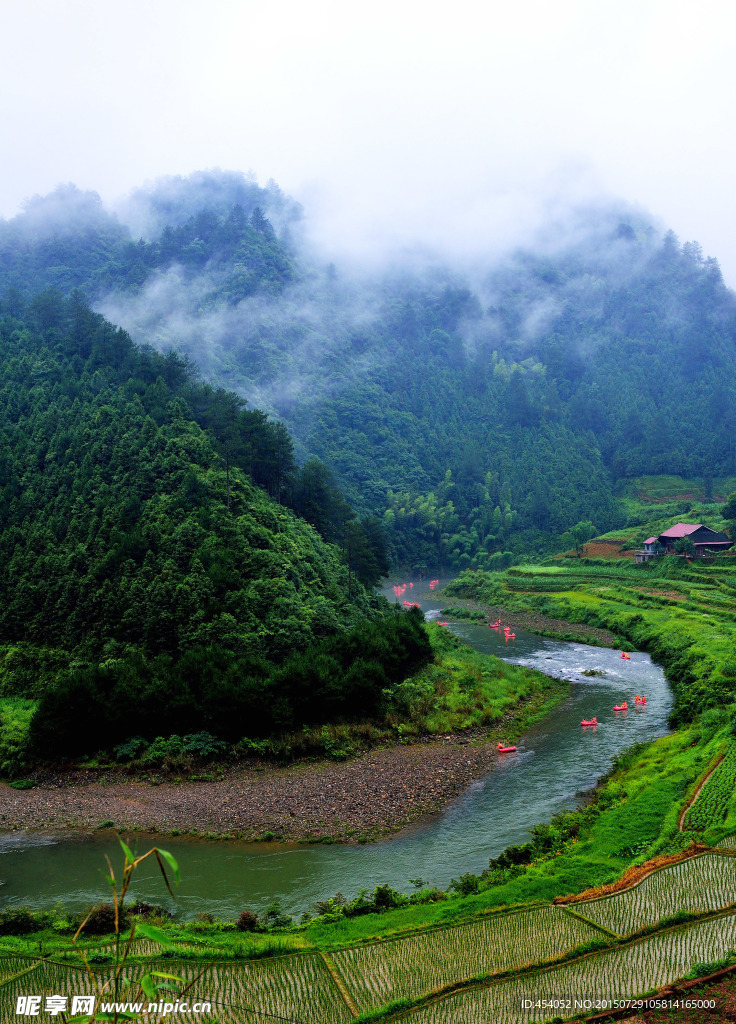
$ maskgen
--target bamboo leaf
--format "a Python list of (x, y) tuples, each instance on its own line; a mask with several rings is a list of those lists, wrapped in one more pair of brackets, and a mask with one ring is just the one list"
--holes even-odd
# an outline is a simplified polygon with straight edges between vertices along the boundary
[(140, 988), (150, 1000), (157, 1000), (158, 988), (153, 978), (150, 974), (145, 974), (140, 980)]
[(122, 839), (119, 839), (120, 846), (122, 848), (126, 858), (126, 861), (132, 863), (136, 860), (132, 852)]
[(162, 849), (158, 848), (158, 852), (164, 859), (171, 869), (174, 875), (177, 885), (180, 881), (180, 875), (178, 863), (171, 853)]
[(154, 926), (139, 922), (137, 930), (138, 935), (149, 939), (159, 944), (168, 948), (174, 948), (173, 944), (166, 934), (163, 930)]

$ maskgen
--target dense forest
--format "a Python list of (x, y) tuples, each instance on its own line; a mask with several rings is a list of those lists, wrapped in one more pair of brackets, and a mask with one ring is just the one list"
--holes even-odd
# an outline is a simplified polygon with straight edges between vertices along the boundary
[(0, 226), (0, 305), (11, 316), (40, 303), (39, 290), (81, 288), (97, 308), (141, 341), (189, 356), (213, 385), (232, 389), (285, 424), (296, 440), (290, 477), (267, 486), (345, 548), (366, 554), (365, 582), (386, 563), (380, 538), (385, 534), (392, 563), (410, 568), (502, 567), (520, 552), (549, 550), (576, 522), (591, 521), (599, 531), (620, 525), (614, 494), (623, 480), (646, 473), (678, 473), (708, 479), (735, 472), (736, 299), (723, 283), (717, 261), (704, 258), (698, 246), (657, 231), (638, 212), (610, 206), (581, 211), (573, 224), (552, 226), (538, 245), (476, 270), (473, 280), (439, 260), (418, 270), (407, 261), (361, 275), (320, 261), (301, 241), (300, 210), (271, 183), (264, 190), (244, 177), (215, 172), (165, 181), (133, 195), (119, 219), (106, 211), (97, 197), (68, 187), (31, 202), (24, 213)]
[[(47, 290), (28, 302), (23, 320), (11, 315), (0, 320), (0, 572), (4, 580), (0, 620), (0, 696), (41, 700), (32, 725), (41, 750), (56, 751), (51, 735), (79, 735), (81, 745), (130, 736), (129, 707), (160, 731), (163, 720), (195, 732), (203, 723), (222, 735), (261, 735), (271, 730), (371, 714), (389, 684), (430, 653), (420, 623), (387, 616), (388, 605), (367, 591), (386, 570), (380, 530), (359, 522), (318, 463), (296, 467), (287, 430), (233, 395), (204, 384), (182, 357), (136, 346), (124, 332), (93, 311), (76, 291), (67, 299)], [(342, 546), (326, 542), (321, 534), (341, 533)]]

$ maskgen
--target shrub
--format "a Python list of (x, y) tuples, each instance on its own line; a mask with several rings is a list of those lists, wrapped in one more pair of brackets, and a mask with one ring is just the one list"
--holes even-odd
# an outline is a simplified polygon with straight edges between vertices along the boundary
[(148, 919), (173, 918), (174, 914), (161, 906), (157, 905), (153, 905), (144, 901), (137, 901), (130, 909), (130, 914)]
[(469, 872), (460, 876), (460, 879), (452, 879), (450, 883), (450, 888), (457, 892), (460, 896), (466, 896), (474, 894), (478, 892), (480, 884), (480, 877)]
[(375, 887), (373, 895), (373, 904), (376, 911), (383, 911), (396, 908), (404, 905), (407, 901), (406, 897), (386, 884)]
[(11, 908), (0, 914), (0, 935), (24, 935), (42, 929), (43, 925), (32, 913), (28, 907)]
[[(115, 931), (115, 913), (113, 905), (109, 903), (100, 903), (92, 908), (87, 917), (84, 932), (89, 935), (104, 935), (109, 934)], [(124, 922), (122, 920), (119, 925), (123, 926)]]
[(398, 684), (391, 693), (390, 700), (398, 714), (402, 717), (408, 717), (413, 720), (427, 714), (432, 708), (435, 697), (435, 691), (432, 682), (428, 680), (418, 680), (408, 679)]
[(266, 911), (265, 917), (269, 928), (281, 928), (289, 926), (292, 922), (291, 916), (284, 913), (280, 899), (277, 898), (271, 902)]
[(736, 951), (730, 951), (726, 956), (716, 961), (704, 962), (696, 962), (685, 977), (689, 979), (695, 979), (708, 976), (717, 972), (722, 969), (732, 965), (736, 959)]
[(207, 731), (197, 733), (184, 736), (183, 741), (183, 753), (201, 761), (209, 761), (222, 756), (228, 749), (228, 743), (217, 739)]
[(241, 932), (256, 932), (259, 928), (259, 920), (256, 914), (245, 909), (240, 915), (236, 923), (237, 930)]
[(148, 741), (140, 736), (135, 736), (114, 748), (115, 757), (118, 762), (129, 761), (138, 758), (145, 752), (149, 745)]

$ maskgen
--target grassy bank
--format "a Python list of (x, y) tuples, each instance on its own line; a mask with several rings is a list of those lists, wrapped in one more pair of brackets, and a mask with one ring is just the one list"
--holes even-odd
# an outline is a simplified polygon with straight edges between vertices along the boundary
[[(516, 608), (513, 612), (512, 629), (522, 629), (542, 636), (574, 642), (582, 642), (592, 646), (629, 649), (631, 645), (628, 641), (608, 630), (593, 627), (586, 624), (574, 623), (552, 618), (535, 611), (523, 610)], [(454, 604), (442, 610), (442, 614), (449, 618), (477, 622), (486, 622), (509, 617), (509, 606), (480, 605), (473, 600), (465, 600), (462, 605)]]
[(406, 684), (408, 697), (406, 708), (408, 721), (403, 730), (432, 734), (504, 727), (516, 736), (535, 720), (562, 700), (569, 691), (569, 683), (522, 666), (510, 664), (494, 656), (482, 654), (468, 647), (444, 628), (430, 625), (429, 628), (436, 659)]
[(638, 649), (647, 651), (665, 668), (675, 696), (673, 723), (687, 722), (705, 709), (730, 705), (736, 698), (736, 559), (722, 555), (711, 564), (691, 563), (672, 555), (640, 566), (628, 560), (576, 559), (555, 560), (551, 565), (515, 567), (502, 574), (464, 572), (447, 589), (448, 594), (471, 599), (489, 606), (506, 608), (509, 613), (539, 614), (597, 629), (607, 629)]

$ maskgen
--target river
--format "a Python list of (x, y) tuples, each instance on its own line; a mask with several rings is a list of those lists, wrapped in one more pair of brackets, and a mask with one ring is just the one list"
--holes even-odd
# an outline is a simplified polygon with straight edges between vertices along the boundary
[[(204, 911), (231, 919), (247, 908), (261, 913), (272, 900), (279, 897), (286, 911), (297, 914), (341, 890), (347, 897), (385, 882), (403, 891), (411, 891), (410, 878), (445, 888), (453, 876), (480, 871), (507, 846), (528, 840), (530, 828), (561, 810), (574, 808), (609, 768), (615, 755), (632, 744), (665, 735), (672, 697), (662, 670), (644, 653), (632, 653), (630, 660), (621, 659), (619, 651), (544, 638), (517, 630), (515, 640), (505, 641), (502, 632), (489, 629), (485, 624), (449, 621), (448, 628), (477, 649), (572, 681), (571, 696), (524, 736), (516, 753), (500, 756), (497, 766), (432, 819), (410, 827), (394, 837), (369, 845), (305, 845), (274, 843), (215, 842), (179, 837), (125, 836), (142, 852), (157, 841), (179, 860), (182, 878), (175, 905), (167, 896), (153, 869), (143, 866), (132, 891), (133, 897), (165, 905), (183, 919)], [(49, 907), (58, 902), (75, 911), (107, 897), (109, 891), (101, 876), (106, 853), (119, 865), (121, 852), (116, 839), (107, 834), (49, 834), (14, 832), (0, 836), (0, 906)], [(425, 583), (415, 582), (402, 598), (418, 601), (429, 619), (437, 618), (443, 603)], [(598, 716), (596, 729), (581, 729), (580, 719)], [(646, 707), (633, 707), (634, 694), (647, 695)], [(624, 699), (632, 706), (626, 714), (612, 711)]]

